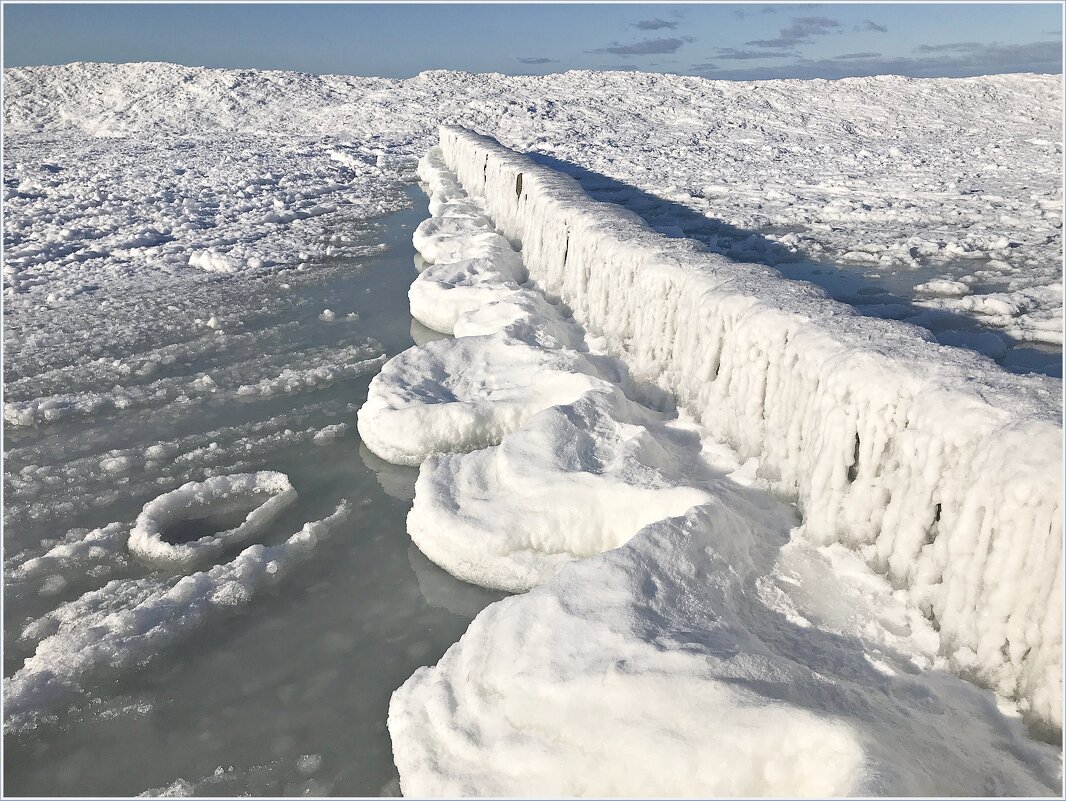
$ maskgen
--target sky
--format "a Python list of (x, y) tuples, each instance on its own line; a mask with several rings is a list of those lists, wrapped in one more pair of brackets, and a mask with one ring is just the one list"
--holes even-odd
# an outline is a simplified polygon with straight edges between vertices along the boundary
[(4, 66), (60, 64), (76, 61), (165, 61), (194, 66), (296, 70), (306, 72), (407, 78), (429, 68), (536, 75), (575, 69), (631, 69), (729, 79), (800, 78), (900, 74), (915, 77), (951, 77), (1010, 72), (1062, 72), (1062, 3), (816, 4), (712, 3), (513, 4), (478, 2), (466, 4), (258, 4), (90, 4), (4, 3)]

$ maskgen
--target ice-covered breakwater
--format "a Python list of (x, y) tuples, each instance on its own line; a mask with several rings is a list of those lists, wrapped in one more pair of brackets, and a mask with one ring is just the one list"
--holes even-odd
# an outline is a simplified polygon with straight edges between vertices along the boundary
[(579, 323), (601, 335), (637, 376), (665, 388), (710, 431), (729, 440), (743, 456), (758, 456), (761, 476), (799, 503), (809, 536), (820, 542), (842, 541), (911, 596), (940, 631), (941, 650), (954, 669), (1020, 701), (1035, 718), (1059, 728), (1062, 722), (1062, 426), (1053, 399), (1062, 391), (1059, 382), (1008, 375), (986, 359), (934, 344), (915, 327), (861, 317), (808, 285), (784, 281), (772, 270), (703, 252), (687, 240), (664, 239), (623, 209), (590, 200), (574, 181), (488, 139), (457, 127), (440, 129), (444, 161), (504, 234), (521, 242), (524, 267), (537, 287), (567, 303)]

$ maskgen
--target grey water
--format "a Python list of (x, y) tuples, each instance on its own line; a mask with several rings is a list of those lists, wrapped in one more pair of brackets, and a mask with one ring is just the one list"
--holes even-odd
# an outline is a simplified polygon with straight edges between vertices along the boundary
[[(245, 795), (395, 795), (400, 792), (386, 725), (389, 697), (418, 667), (435, 663), (481, 609), (502, 596), (458, 581), (426, 559), (411, 543), (404, 527), (418, 470), (385, 464), (360, 445), (354, 419), (372, 376), (366, 375), (307, 392), (249, 403), (203, 404), (184, 414), (151, 410), (46, 428), (5, 443), (14, 460), (28, 446), (62, 459), (64, 448), (48, 446), (67, 438), (70, 453), (103, 442), (145, 442), (197, 432), (225, 431), (280, 415), (301, 425), (347, 424), (347, 434), (325, 445), (312, 442), (230, 456), (249, 470), (282, 470), (300, 494), (261, 541), (281, 541), (306, 521), (325, 516), (342, 497), (353, 502), (353, 516), (278, 584), (229, 617), (212, 620), (188, 638), (161, 651), (141, 669), (109, 676), (34, 730), (7, 735), (4, 741), (4, 792), (13, 796), (129, 796), (147, 792), (222, 796)], [(377, 239), (389, 248), (379, 255), (319, 265), (293, 277), (287, 290), (277, 278), (249, 285), (246, 291), (285, 295), (274, 313), (257, 320), (264, 346), (277, 354), (374, 338), (390, 356), (431, 335), (409, 317), (406, 292), (416, 273), (410, 233), (427, 212), (424, 195), (412, 190), (413, 207), (375, 222), (357, 234)], [(8, 554), (70, 529), (132, 519), (153, 494), (131, 480), (129, 497), (61, 519), (19, 518), (6, 544)], [(17, 638), (25, 623), (56, 605), (56, 597), (5, 588), (5, 677), (9, 677), (34, 650)], [(57, 600), (67, 600), (104, 582), (73, 575)], [(173, 535), (181, 540), (233, 522), (195, 520)], [(212, 366), (222, 372), (250, 355), (237, 349)], [(121, 564), (108, 578), (145, 576), (147, 569)], [(336, 321), (319, 318), (324, 307), (336, 312)]]

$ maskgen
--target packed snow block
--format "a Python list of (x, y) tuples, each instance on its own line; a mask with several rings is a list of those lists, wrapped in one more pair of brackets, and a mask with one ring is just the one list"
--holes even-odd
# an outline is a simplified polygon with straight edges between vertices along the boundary
[(858, 550), (866, 561), (910, 594), (939, 629), (944, 653), (953, 668), (1019, 701), (1033, 718), (1061, 730), (1063, 693), (1062, 424), (1056, 401), (1062, 392), (1060, 380), (1009, 374), (979, 355), (938, 345), (923, 330), (898, 322), (861, 317), (811, 285), (784, 280), (768, 267), (733, 262), (690, 241), (660, 236), (629, 211), (591, 200), (574, 180), (467, 130), (445, 126), (439, 134), (444, 162), (507, 238), (520, 241), (531, 283), (568, 305), (577, 321), (605, 340), (635, 375), (667, 390), (712, 433), (729, 441), (743, 458), (758, 457), (760, 475), (801, 508), (809, 535), (819, 542), (840, 541)]

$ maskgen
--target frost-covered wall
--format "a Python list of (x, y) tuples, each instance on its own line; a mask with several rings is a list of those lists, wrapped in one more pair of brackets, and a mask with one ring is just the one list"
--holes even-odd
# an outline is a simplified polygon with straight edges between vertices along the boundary
[(810, 286), (782, 280), (776, 271), (707, 253), (691, 241), (664, 238), (621, 208), (590, 200), (573, 180), (464, 129), (441, 127), (441, 146), (447, 163), (470, 193), (481, 197), (500, 230), (520, 242), (529, 277), (545, 292), (566, 302), (582, 325), (603, 336), (636, 376), (667, 389), (712, 432), (760, 461), (760, 475), (800, 504), (808, 536), (820, 542), (840, 541), (858, 550), (869, 563), (910, 595), (939, 628), (943, 653), (952, 668), (1020, 701), (1035, 719), (1061, 729), (1063, 593), (1062, 536), (1062, 428), (1055, 402), (1062, 382), (1009, 375), (984, 358), (935, 344), (916, 327), (862, 317)]

